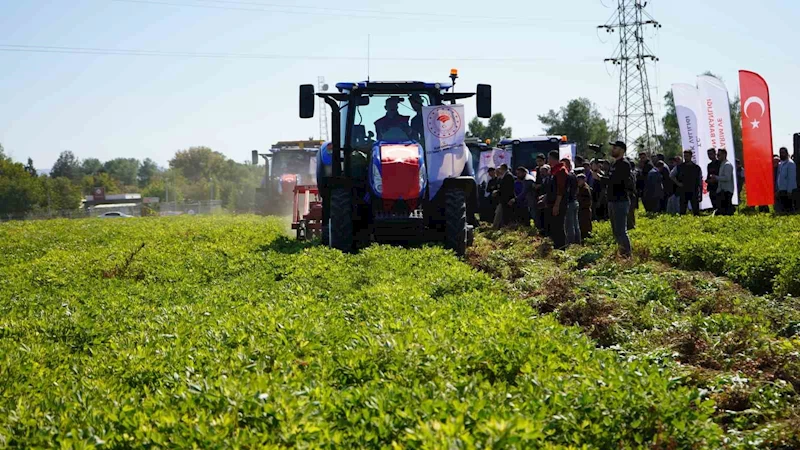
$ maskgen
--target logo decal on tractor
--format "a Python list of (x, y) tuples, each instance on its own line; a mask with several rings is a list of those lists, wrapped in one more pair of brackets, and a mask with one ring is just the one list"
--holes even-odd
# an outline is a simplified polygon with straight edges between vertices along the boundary
[(456, 135), (462, 124), (462, 118), (454, 109), (448, 106), (441, 106), (429, 111), (426, 123), (429, 132), (438, 138), (448, 138)]

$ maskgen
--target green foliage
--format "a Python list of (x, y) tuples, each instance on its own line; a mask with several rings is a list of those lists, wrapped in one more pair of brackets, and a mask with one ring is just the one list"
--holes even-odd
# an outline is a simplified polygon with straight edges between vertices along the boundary
[(52, 178), (44, 176), (40, 178), (43, 184), (45, 193), (41, 203), (42, 207), (48, 207), (55, 211), (62, 210), (71, 210), (76, 209), (80, 206), (81, 194), (81, 189), (72, 183), (68, 178), (64, 177)]
[(665, 106), (665, 113), (662, 119), (662, 134), (657, 137), (660, 145), (661, 151), (667, 158), (673, 158), (676, 156), (681, 156), (683, 151), (682, 147), (680, 130), (672, 91), (670, 91), (664, 96)]
[(138, 182), (140, 187), (147, 186), (153, 178), (155, 176), (159, 173), (159, 169), (156, 163), (150, 158), (146, 158), (141, 164), (138, 171)]
[(134, 158), (116, 158), (105, 162), (104, 169), (111, 177), (117, 179), (123, 186), (133, 186), (137, 185), (138, 179), (138, 175), (140, 164), (139, 160)]
[(81, 173), (85, 176), (87, 175), (92, 176), (100, 172), (103, 168), (103, 163), (99, 159), (95, 158), (88, 158), (81, 161)]
[(81, 190), (86, 195), (90, 195), (95, 187), (104, 187), (106, 194), (113, 194), (122, 193), (123, 189), (119, 181), (106, 172), (100, 172), (93, 175), (87, 175), (82, 178), (81, 183)]
[(800, 226), (800, 217), (794, 216), (775, 217), (770, 215), (739, 215), (728, 217), (673, 217), (643, 218), (632, 233), (638, 246), (655, 258), (685, 269), (707, 271), (726, 276), (757, 294), (773, 293), (800, 297), (800, 284), (797, 280), (800, 273), (800, 252), (796, 251), (797, 231)]
[(51, 169), (50, 176), (57, 178), (58, 177), (65, 177), (71, 180), (76, 180), (80, 178), (81, 174), (81, 169), (80, 162), (72, 151), (67, 150), (61, 153)]
[(468, 137), (476, 137), (483, 140), (490, 139), (492, 143), (496, 145), (503, 137), (512, 137), (512, 127), (504, 127), (506, 120), (502, 113), (496, 113), (488, 120), (488, 124), (484, 125), (481, 119), (475, 117), (468, 125)]
[(0, 153), (0, 214), (8, 214), (26, 212), (31, 210), (35, 205), (41, 201), (42, 195), (42, 186), (38, 181), (37, 177), (31, 175), (22, 163), (16, 163), (2, 153)]
[(214, 448), (224, 447), (437, 448), (720, 448), (723, 434), (710, 420), (714, 405), (696, 389), (681, 386), (669, 371), (639, 359), (622, 360), (613, 351), (599, 350), (575, 328), (563, 327), (550, 317), (536, 318), (527, 304), (505, 296), (502, 286), (438, 248), (406, 249), (374, 246), (354, 256), (319, 247), (308, 247), (280, 236), (285, 222), (239, 215), (235, 217), (26, 222), (0, 225), (0, 408), (0, 442), (9, 447)]
[[(615, 349), (626, 359), (651, 361), (673, 369), (684, 383), (699, 388), (702, 398), (716, 401), (715, 421), (727, 429), (731, 448), (796, 448), (800, 435), (796, 426), (800, 413), (800, 301), (791, 297), (757, 297), (729, 281), (704, 272), (689, 272), (669, 267), (649, 259), (647, 249), (641, 245), (648, 236), (637, 236), (638, 231), (651, 225), (641, 216), (633, 236), (635, 253), (641, 255), (633, 261), (621, 261), (614, 256), (615, 246), (608, 223), (595, 224), (596, 236), (588, 247), (575, 247), (566, 252), (549, 252), (547, 243), (519, 232), (481, 233), (469, 256), (470, 262), (506, 282), (511, 289), (541, 313), (550, 315), (566, 325), (579, 325), (598, 345)], [(672, 233), (673, 238), (684, 236), (683, 231)]]
[(579, 155), (588, 155), (588, 144), (606, 144), (612, 135), (607, 122), (597, 110), (595, 105), (588, 98), (579, 98), (570, 101), (566, 106), (561, 108), (558, 112), (551, 110), (545, 115), (538, 116), (539, 121), (545, 126), (544, 132), (549, 135), (566, 135), (570, 141), (576, 142)]
[(207, 147), (192, 147), (186, 150), (179, 150), (169, 162), (170, 168), (174, 169), (191, 182), (195, 182), (208, 179), (213, 177), (224, 178), (224, 173), (227, 167), (227, 158), (222, 154)]
[(33, 160), (29, 157), (27, 160), (27, 162), (24, 167), (25, 171), (29, 173), (31, 176), (36, 177), (37, 175), (37, 171), (34, 166)]

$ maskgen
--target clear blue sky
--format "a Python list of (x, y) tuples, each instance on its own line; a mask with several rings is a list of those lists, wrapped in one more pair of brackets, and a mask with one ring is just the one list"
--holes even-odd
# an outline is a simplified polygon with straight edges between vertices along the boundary
[[(0, 0), (0, 44), (201, 53), (360, 57), (367, 54), (367, 34), (371, 35), (371, 79), (445, 80), (451, 66), (460, 69), (459, 89), (473, 89), (478, 82), (493, 84), (494, 110), (504, 113), (517, 136), (542, 133), (536, 116), (582, 95), (591, 98), (603, 114), (611, 118), (616, 109), (617, 83), (601, 61), (615, 50), (607, 35), (595, 29), (614, 13), (598, 0), (525, 1), (517, 0), (432, 2), (419, 0), (373, 2), (304, 0), (293, 4), (288, 0), (237, 0), (225, 1), (155, 0), (150, 3), (104, 0)], [(49, 168), (62, 150), (72, 150), (79, 158), (149, 157), (164, 166), (176, 150), (204, 144), (239, 161), (248, 160), (250, 149), (265, 149), (275, 141), (318, 136), (319, 121), (297, 118), (297, 84), (315, 82), (320, 74), (330, 82), (363, 80), (368, 68), (363, 60), (264, 59), (72, 54), (0, 51), (0, 142), (17, 161), (32, 157), (38, 168)], [(650, 44), (662, 60), (651, 76), (656, 113), (661, 117), (663, 96), (673, 82), (695, 82), (695, 76), (708, 69), (724, 77), (732, 97), (738, 90), (738, 69), (754, 70), (764, 76), (771, 86), (775, 145), (791, 145), (791, 133), (800, 131), (800, 69), (797, 46), (800, 41), (800, 1), (776, 0), (650, 0), (649, 10), (664, 26)], [(421, 58), (530, 58), (525, 62), (447, 61), (390, 61), (394, 57)], [(382, 13), (362, 13), (322, 8), (376, 10)], [(213, 5), (231, 9), (184, 6), (179, 5)]]

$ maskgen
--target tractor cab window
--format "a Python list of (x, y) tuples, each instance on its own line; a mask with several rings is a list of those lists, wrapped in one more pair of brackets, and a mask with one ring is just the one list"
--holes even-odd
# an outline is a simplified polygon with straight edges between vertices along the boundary
[(310, 161), (311, 157), (306, 151), (293, 151), (289, 152), (285, 151), (276, 154), (274, 157), (273, 168), (273, 176), (281, 176), (286, 174), (297, 175), (306, 175), (310, 173)]
[(355, 110), (353, 129), (351, 133), (351, 144), (354, 149), (365, 151), (369, 150), (376, 141), (389, 141), (398, 142), (412, 140), (424, 144), (422, 107), (430, 104), (430, 97), (426, 94), (386, 94), (364, 95)]

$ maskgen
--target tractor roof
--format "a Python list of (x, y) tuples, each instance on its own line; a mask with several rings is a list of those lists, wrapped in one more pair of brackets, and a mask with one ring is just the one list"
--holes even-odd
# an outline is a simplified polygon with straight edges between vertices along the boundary
[(346, 90), (352, 90), (356, 85), (359, 89), (378, 88), (395, 88), (400, 90), (411, 89), (436, 89), (438, 84), (438, 89), (445, 90), (452, 88), (452, 83), (448, 82), (442, 83), (438, 83), (415, 81), (382, 81), (378, 82), (374, 81), (364, 81), (360, 82), (344, 82), (336, 84), (336, 88), (341, 91)]

